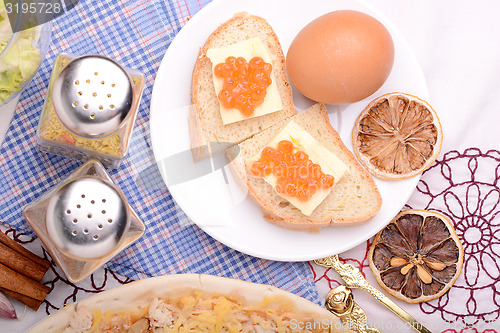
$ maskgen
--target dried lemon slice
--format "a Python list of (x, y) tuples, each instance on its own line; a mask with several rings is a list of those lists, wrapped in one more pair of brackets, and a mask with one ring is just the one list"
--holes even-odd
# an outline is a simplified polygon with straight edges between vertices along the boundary
[(436, 212), (421, 210), (407, 210), (400, 213), (380, 232), (376, 235), (369, 252), (369, 264), (379, 284), (388, 292), (398, 298), (411, 303), (425, 302), (441, 296), (451, 287), (460, 274), (463, 262), (464, 252), (460, 241), (450, 221), (443, 215)]
[(429, 167), (439, 154), (442, 143), (442, 129), (437, 114), (428, 103), (414, 96), (402, 93), (390, 93), (373, 100), (364, 110), (357, 119), (352, 133), (354, 152), (361, 163), (375, 176), (386, 179), (400, 179), (414, 176), (422, 172)]

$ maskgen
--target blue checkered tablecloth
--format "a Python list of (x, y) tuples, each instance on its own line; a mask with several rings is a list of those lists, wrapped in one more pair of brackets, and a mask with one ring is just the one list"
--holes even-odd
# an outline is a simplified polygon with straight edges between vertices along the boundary
[(242, 254), (214, 240), (195, 225), (177, 207), (165, 186), (152, 186), (147, 182), (163, 184), (152, 152), (149, 131), (149, 108), (155, 76), (166, 49), (187, 20), (203, 7), (210, 0), (156, 0), (100, 1), (82, 0), (76, 8), (54, 21), (52, 39), (47, 56), (36, 76), (24, 92), (0, 151), (0, 222), (31, 235), (35, 236), (22, 215), (23, 208), (63, 180), (83, 162), (40, 152), (36, 148), (35, 134), (39, 118), (44, 102), (54, 59), (61, 51), (79, 55), (90, 54), (100, 54), (113, 58), (124, 66), (141, 70), (146, 76), (146, 84), (131, 142), (129, 154), (119, 168), (112, 170), (110, 174), (116, 184), (122, 189), (132, 206), (145, 223), (147, 230), (143, 237), (108, 263), (107, 268), (134, 279), (140, 279), (158, 275), (178, 273), (203, 273), (234, 278), (273, 285), (304, 297), (315, 302), (319, 302), (318, 296), (309, 264), (305, 262), (289, 263), (269, 261)]

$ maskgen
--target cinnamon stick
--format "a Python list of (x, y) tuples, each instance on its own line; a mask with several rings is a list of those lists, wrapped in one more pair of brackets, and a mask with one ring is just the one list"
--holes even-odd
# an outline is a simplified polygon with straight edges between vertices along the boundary
[(32, 298), (25, 295), (20, 294), (10, 290), (5, 289), (0, 287), (0, 291), (4, 293), (6, 295), (14, 299), (15, 299), (24, 304), (35, 311), (37, 311), (40, 306), (43, 302), (44, 301), (37, 300)]
[(40, 282), (46, 272), (48, 268), (39, 263), (34, 261), (31, 259), (24, 256), (15, 250), (9, 247), (2, 243), (0, 243), (0, 263), (6, 266), (19, 273), (39, 282)]
[(50, 290), (50, 287), (44, 285), (23, 275), (18, 273), (6, 266), (0, 263), (0, 288), (2, 288), (21, 294), (39, 301), (43, 301)]
[(50, 266), (50, 262), (42, 258), (31, 252), (6, 235), (6, 234), (1, 231), (0, 232), (0, 243), (3, 243), (4, 245), (9, 247), (25, 257), (30, 259), (35, 262), (39, 264), (47, 270)]

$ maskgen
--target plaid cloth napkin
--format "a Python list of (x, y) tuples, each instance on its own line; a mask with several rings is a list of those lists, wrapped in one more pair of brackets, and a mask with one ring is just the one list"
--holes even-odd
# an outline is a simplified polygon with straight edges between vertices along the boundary
[(124, 66), (141, 70), (146, 76), (146, 84), (130, 146), (129, 155), (121, 165), (110, 173), (115, 183), (119, 186), (147, 227), (145, 235), (136, 243), (123, 251), (107, 264), (107, 268), (134, 279), (140, 279), (163, 274), (184, 273), (203, 273), (274, 285), (318, 303), (319, 299), (309, 265), (305, 262), (288, 263), (263, 260), (240, 253), (217, 242), (194, 225), (177, 207), (167, 189), (162, 183), (151, 148), (149, 132), (149, 106), (156, 73), (165, 52), (172, 40), (188, 19), (210, 1), (206, 0), (191, 0), (185, 1), (167, 0), (101, 1), (82, 0), (77, 7), (54, 21), (52, 39), (47, 56), (37, 75), (23, 94), (3, 144), (0, 150), (0, 216), (3, 223), (35, 236), (22, 215), (24, 207), (64, 179), (83, 162), (40, 152), (36, 149), (35, 135), (39, 117), (42, 109), (55, 56), (61, 52), (68, 52), (79, 55), (98, 54), (111, 57)]

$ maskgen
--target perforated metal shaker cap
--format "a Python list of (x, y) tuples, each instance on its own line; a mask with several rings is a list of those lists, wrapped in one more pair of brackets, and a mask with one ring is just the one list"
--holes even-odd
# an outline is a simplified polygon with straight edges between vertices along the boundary
[(124, 124), (131, 109), (133, 101), (133, 85), (126, 71), (114, 61), (105, 57), (94, 55), (90, 55), (77, 58), (69, 62), (54, 82), (52, 100), (55, 111), (63, 124), (70, 130), (81, 137), (98, 138), (106, 136), (116, 131)]
[(69, 181), (61, 186), (49, 201), (46, 214), (46, 228), (51, 241), (62, 251), (72, 257), (79, 259), (94, 259), (107, 255), (120, 245), (129, 229), (130, 220), (127, 202), (122, 192), (111, 183), (105, 180), (92, 176), (83, 176)]

